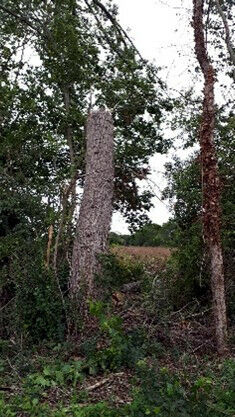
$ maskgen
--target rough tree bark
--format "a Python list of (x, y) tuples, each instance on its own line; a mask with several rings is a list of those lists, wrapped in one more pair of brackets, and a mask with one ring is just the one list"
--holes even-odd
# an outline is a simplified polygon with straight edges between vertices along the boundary
[(82, 314), (86, 314), (86, 304), (87, 300), (96, 298), (97, 294), (97, 290), (94, 278), (100, 267), (98, 255), (106, 252), (112, 214), (113, 187), (114, 177), (113, 148), (114, 144), (113, 125), (111, 114), (107, 111), (102, 109), (97, 111), (91, 112), (88, 118), (86, 130), (86, 172), (83, 196), (80, 209), (73, 251), (72, 264), (72, 271), (70, 283), (70, 289), (71, 297), (79, 302)]
[(220, 354), (224, 354), (227, 349), (227, 322), (225, 296), (224, 274), (222, 249), (220, 228), (221, 230), (220, 185), (216, 153), (214, 142), (215, 108), (214, 103), (214, 88), (215, 78), (214, 69), (208, 57), (204, 33), (203, 16), (204, 4), (204, 0), (193, 0), (194, 7), (193, 14), (193, 20), (195, 43), (195, 49), (197, 58), (204, 76), (204, 94), (203, 111), (200, 132), (201, 166), (202, 170), (203, 194), (203, 230), (205, 242), (207, 246), (210, 258), (211, 268), (211, 285), (213, 300), (213, 306), (215, 326), (215, 333), (217, 349)]

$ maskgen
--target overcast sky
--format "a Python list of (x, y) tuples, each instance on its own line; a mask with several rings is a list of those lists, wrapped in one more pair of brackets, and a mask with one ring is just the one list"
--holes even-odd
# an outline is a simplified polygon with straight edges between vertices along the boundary
[[(145, 0), (144, 2), (140, 0), (116, 0), (116, 3), (119, 7), (119, 17), (121, 25), (126, 29), (130, 29), (129, 33), (139, 51), (140, 51), (143, 57), (155, 62), (158, 67), (163, 67), (160, 73), (163, 80), (166, 81), (169, 87), (177, 90), (193, 84), (193, 80), (187, 70), (189, 65), (194, 66), (195, 63), (193, 51), (193, 32), (190, 23), (192, 19), (191, 4), (191, 0)], [(153, 187), (157, 197), (153, 199), (154, 207), (150, 213), (151, 220), (155, 223), (161, 224), (167, 221), (169, 217), (169, 210), (165, 203), (160, 201), (161, 194), (161, 190), (165, 187), (166, 183), (163, 176), (164, 166), (167, 160), (171, 159), (171, 155), (156, 155), (151, 159), (152, 179), (156, 185)], [(114, 214), (112, 228), (113, 231), (123, 233), (127, 232), (128, 228), (125, 222), (119, 214)]]

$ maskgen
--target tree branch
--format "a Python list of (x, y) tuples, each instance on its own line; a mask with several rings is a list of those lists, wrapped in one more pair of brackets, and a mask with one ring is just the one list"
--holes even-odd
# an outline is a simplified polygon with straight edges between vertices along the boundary
[(76, 172), (71, 180), (69, 184), (66, 188), (63, 194), (62, 201), (62, 213), (60, 221), (59, 226), (58, 232), (56, 238), (54, 252), (53, 264), (53, 268), (56, 273), (57, 270), (57, 260), (59, 244), (62, 232), (63, 232), (64, 222), (65, 220), (67, 207), (69, 195), (70, 195), (76, 185), (76, 182), (79, 176), (77, 172)]
[[(232, 64), (235, 66), (235, 55), (233, 46), (231, 41), (230, 32), (228, 24), (227, 19), (223, 10), (221, 7), (219, 0), (214, 0), (219, 14), (220, 14), (222, 20), (224, 25), (225, 33), (226, 37), (225, 40)], [(233, 71), (233, 76), (235, 82), (235, 68)]]
[(10, 15), (21, 21), (21, 22), (25, 24), (35, 31), (41, 35), (41, 30), (33, 25), (28, 18), (19, 14), (15, 11), (13, 11), (9, 9), (4, 6), (0, 5), (0, 10), (1, 10)]
[(203, 0), (194, 1), (193, 23), (195, 40), (195, 50), (197, 58), (203, 73), (205, 75), (207, 72), (208, 67), (210, 64), (207, 52), (206, 47), (205, 37), (203, 27)]
[[(117, 30), (120, 36), (125, 47), (127, 48), (127, 44), (126, 40), (127, 40), (140, 58), (143, 62), (145, 62), (144, 58), (142, 56), (127, 33), (118, 22), (104, 5), (98, 0), (92, 0), (92, 3), (100, 9), (104, 13), (107, 18), (113, 25)], [(88, 2), (87, 0), (84, 0), (91, 11), (92, 7)]]

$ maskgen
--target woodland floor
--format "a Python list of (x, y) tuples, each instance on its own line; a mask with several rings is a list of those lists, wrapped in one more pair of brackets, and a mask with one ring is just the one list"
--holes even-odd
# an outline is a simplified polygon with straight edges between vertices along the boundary
[[(111, 325), (109, 334), (113, 342), (107, 341), (107, 335), (101, 334), (96, 339), (88, 338), (87, 345), (82, 351), (76, 343), (52, 347), (40, 346), (34, 354), (19, 352), (12, 356), (8, 355), (0, 362), (1, 371), (0, 380), (0, 417), (10, 416), (25, 417), (65, 417), (127, 416), (141, 417), (146, 415), (153, 416), (193, 416), (197, 417), (212, 416), (219, 417), (225, 415), (235, 417), (235, 398), (229, 400), (229, 407), (224, 399), (212, 414), (207, 414), (173, 411), (171, 403), (181, 398), (182, 408), (186, 407), (182, 401), (193, 401), (186, 390), (198, 390), (198, 400), (202, 392), (209, 397), (213, 396), (217, 407), (216, 396), (221, 395), (214, 392), (210, 393), (209, 389), (217, 391), (217, 375), (229, 360), (226, 378), (220, 377), (219, 385), (231, 395), (230, 381), (232, 373), (235, 379), (235, 363), (231, 362), (235, 352), (231, 345), (231, 352), (226, 359), (217, 356), (213, 339), (213, 326), (210, 308), (201, 311), (196, 300), (177, 311), (170, 311), (161, 300), (154, 298), (152, 291), (157, 288), (161, 273), (165, 269), (171, 250), (167, 248), (137, 247), (116, 247), (111, 250), (127, 267), (133, 262), (143, 264), (146, 272), (145, 281), (128, 291), (123, 291), (123, 286), (112, 291), (110, 295), (110, 311), (112, 315), (122, 319), (122, 336)], [(163, 376), (158, 391), (163, 398), (161, 407), (152, 407), (143, 404), (145, 408), (133, 411), (134, 404), (144, 402), (144, 388), (141, 384), (146, 376), (146, 387), (149, 383), (148, 378), (145, 374), (144, 368), (153, 369), (155, 374)], [(133, 334), (137, 339), (132, 344), (132, 355), (140, 355), (137, 364), (144, 374), (140, 377), (134, 366), (130, 366), (119, 354), (126, 342), (126, 335)], [(90, 343), (95, 345), (95, 353), (90, 354)], [(159, 311), (153, 306), (157, 301), (160, 306)], [(77, 371), (76, 364), (87, 364), (80, 367)], [(195, 380), (200, 385), (194, 389)], [(128, 354), (128, 346), (122, 355)], [(121, 411), (112, 413), (109, 409)], [(60, 411), (55, 411), (60, 403)], [(123, 407), (131, 407), (125, 412)], [(178, 382), (172, 382), (176, 376)], [(171, 411), (164, 411), (167, 406)], [(181, 387), (186, 394), (180, 392)], [(158, 297), (163, 295), (161, 290)], [(148, 277), (152, 277), (149, 284)]]

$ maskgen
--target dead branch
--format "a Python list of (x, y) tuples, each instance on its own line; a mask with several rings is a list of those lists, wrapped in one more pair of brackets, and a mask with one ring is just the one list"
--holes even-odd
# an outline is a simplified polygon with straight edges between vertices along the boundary
[(105, 378), (100, 381), (99, 381), (96, 383), (86, 388), (86, 390), (90, 392), (91, 391), (93, 391), (109, 382), (110, 381), (117, 377), (124, 377), (122, 376), (126, 374), (123, 372), (119, 372), (114, 374), (113, 375), (112, 373), (111, 378)]
[[(118, 32), (125, 47), (127, 48), (127, 41), (129, 42), (131, 46), (135, 51), (142, 61), (145, 62), (144, 58), (142, 56), (127, 33), (118, 22), (115, 18), (102, 3), (98, 0), (92, 0), (92, 3), (102, 11), (106, 17), (112, 24), (116, 29)], [(91, 4), (86, 0), (84, 0), (89, 9), (95, 17), (97, 21), (97, 17), (95, 13), (96, 12), (93, 12)], [(104, 32), (103, 28), (102, 31)]]
[(85, 389), (90, 392), (91, 391), (93, 391), (98, 388), (106, 384), (109, 380), (109, 378), (106, 378), (102, 380), (93, 385), (90, 386)]
[[(225, 36), (226, 34), (225, 40), (232, 64), (235, 66), (235, 57), (234, 48), (232, 44), (228, 22), (224, 12), (220, 4), (219, 0), (214, 0), (219, 14), (220, 14), (221, 18), (223, 22), (225, 31)], [(233, 71), (233, 76), (235, 82), (235, 68)]]

